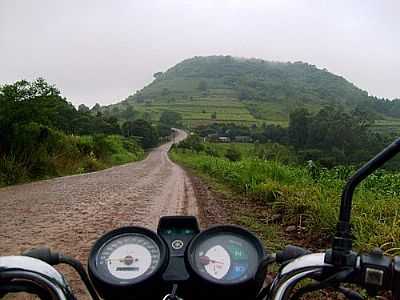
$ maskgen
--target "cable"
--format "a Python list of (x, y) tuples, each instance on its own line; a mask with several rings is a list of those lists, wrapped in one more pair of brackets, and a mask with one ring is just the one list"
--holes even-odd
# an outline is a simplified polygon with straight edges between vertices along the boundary
[(337, 289), (339, 287), (334, 285), (336, 285), (346, 281), (347, 278), (353, 273), (353, 269), (345, 269), (329, 277), (325, 280), (320, 282), (313, 283), (306, 286), (297, 290), (291, 299), (293, 300), (297, 300), (299, 299), (306, 294), (311, 292), (328, 288), (333, 288)]
[(60, 254), (59, 257), (59, 262), (62, 263), (66, 264), (70, 266), (76, 270), (87, 289), (93, 300), (100, 300), (100, 299), (89, 278), (81, 262), (71, 257)]

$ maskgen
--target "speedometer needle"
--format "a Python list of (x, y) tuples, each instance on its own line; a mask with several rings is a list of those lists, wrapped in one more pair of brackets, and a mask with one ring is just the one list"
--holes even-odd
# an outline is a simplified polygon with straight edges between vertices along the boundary
[(138, 258), (134, 258), (131, 256), (126, 256), (128, 257), (118, 258), (108, 258), (107, 261), (118, 261), (126, 264), (129, 265), (135, 262), (138, 262)]

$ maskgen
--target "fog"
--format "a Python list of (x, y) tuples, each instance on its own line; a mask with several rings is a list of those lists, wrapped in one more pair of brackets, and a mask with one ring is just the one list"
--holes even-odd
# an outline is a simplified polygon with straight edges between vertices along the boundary
[(91, 106), (98, 102), (103, 105), (118, 102), (150, 82), (154, 72), (166, 70), (185, 58), (219, 54), (279, 61), (302, 61), (311, 63), (342, 76), (373, 95), (388, 98), (400, 98), (400, 0), (388, 1), (333, 1), (213, 0), (148, 0), (144, 1), (112, 0), (70, 0), (66, 1), (50, 0), (0, 0), (0, 84), (10, 83), (20, 79), (32, 80), (37, 77), (42, 77), (59, 88), (67, 99), (75, 104), (84, 103)]

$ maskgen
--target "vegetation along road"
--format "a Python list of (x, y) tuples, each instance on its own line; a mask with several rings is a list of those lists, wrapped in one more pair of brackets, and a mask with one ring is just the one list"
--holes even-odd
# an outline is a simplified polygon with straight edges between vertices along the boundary
[[(160, 215), (183, 214), (197, 215), (197, 208), (196, 199), (189, 179), (182, 168), (170, 161), (167, 154), (173, 142), (169, 142), (153, 150), (144, 161), (124, 165), (93, 173), (66, 177), (14, 186), (0, 189), (0, 240), (0, 255), (14, 255), (24, 250), (43, 245), (47, 245), (51, 248), (79, 258), (82, 262), (86, 261), (90, 248), (98, 237), (111, 229), (126, 225), (140, 225), (155, 229)], [(83, 291), (83, 286), (73, 286), (79, 283), (73, 276), (72, 285), (80, 295)], [(175, 141), (180, 141), (186, 137), (186, 132), (178, 131)]]

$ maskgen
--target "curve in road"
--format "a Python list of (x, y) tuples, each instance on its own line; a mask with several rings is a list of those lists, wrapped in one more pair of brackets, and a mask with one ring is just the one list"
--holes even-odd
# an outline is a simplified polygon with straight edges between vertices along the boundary
[[(161, 215), (199, 215), (195, 196), (189, 177), (185, 174), (184, 170), (170, 160), (167, 154), (173, 142), (169, 142), (155, 149), (142, 161), (115, 167), (98, 172), (64, 177), (4, 188), (0, 189), (0, 255), (15, 255), (27, 249), (43, 245), (76, 257), (82, 261), (86, 261), (90, 248), (99, 236), (112, 229), (128, 225), (138, 225), (155, 229)], [(179, 129), (175, 141), (183, 140), (187, 134)]]

